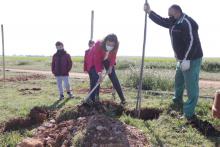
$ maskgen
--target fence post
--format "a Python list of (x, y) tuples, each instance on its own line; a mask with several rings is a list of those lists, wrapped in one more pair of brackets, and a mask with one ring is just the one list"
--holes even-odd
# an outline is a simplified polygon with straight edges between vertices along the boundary
[(1, 28), (2, 40), (2, 56), (3, 70), (3, 82), (5, 86), (5, 58), (4, 45), (4, 31), (3, 24), (1, 24)]
[(90, 40), (93, 40), (93, 36), (94, 28), (94, 11), (92, 9), (91, 14), (91, 27)]

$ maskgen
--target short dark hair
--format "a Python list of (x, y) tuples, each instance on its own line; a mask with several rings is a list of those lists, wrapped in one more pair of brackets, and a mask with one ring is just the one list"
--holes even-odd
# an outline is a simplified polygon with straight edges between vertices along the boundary
[(88, 45), (96, 43), (92, 40), (89, 40)]
[(63, 47), (63, 43), (59, 41), (58, 40), (55, 44), (55, 46), (61, 46), (62, 45)]
[(106, 49), (106, 42), (108, 41), (116, 43), (115, 44), (115, 46), (113, 50), (119, 49), (118, 48), (119, 44), (117, 36), (114, 34), (110, 34), (106, 36), (102, 42), (102, 48)]
[(175, 4), (174, 4), (169, 8), (171, 8), (181, 13), (183, 13), (181, 7), (179, 5)]

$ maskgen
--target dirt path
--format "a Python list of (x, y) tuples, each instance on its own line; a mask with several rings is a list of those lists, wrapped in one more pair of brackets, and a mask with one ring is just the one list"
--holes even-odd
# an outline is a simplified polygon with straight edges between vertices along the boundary
[[(200, 88), (207, 88), (220, 89), (220, 81), (216, 81), (206, 80), (200, 79), (199, 84), (200, 84)], [(7, 71), (14, 72), (19, 72), (30, 73), (34, 73), (48, 75), (52, 75), (51, 71), (34, 70), (19, 69), (6, 69)], [(70, 77), (81, 79), (87, 79), (88, 77), (88, 75), (84, 73), (80, 73), (72, 72), (70, 73)]]
[(220, 89), (220, 81), (216, 81), (206, 80), (200, 80), (200, 82), (199, 83), (201, 88), (207, 88)]
[[(31, 73), (39, 74), (48, 75), (52, 75), (51, 71), (36, 70), (32, 70), (20, 69), (13, 69), (9, 68), (7, 69), (6, 70), (6, 71), (15, 72)], [(70, 77), (79, 78), (80, 79), (84, 79), (88, 78), (88, 75), (84, 73), (80, 73), (72, 72), (70, 73)]]

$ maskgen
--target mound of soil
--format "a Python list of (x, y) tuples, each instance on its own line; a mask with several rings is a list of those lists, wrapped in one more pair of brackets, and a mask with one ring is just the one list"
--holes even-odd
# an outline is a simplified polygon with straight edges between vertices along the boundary
[(59, 147), (63, 145), (68, 146), (72, 145), (72, 141), (71, 141), (74, 135), (76, 135), (78, 131), (81, 131), (86, 128), (86, 126), (88, 122), (88, 118), (82, 117), (81, 117), (76, 120), (74, 120), (64, 121), (60, 123), (56, 123), (55, 120), (50, 120), (50, 121), (45, 123), (36, 129), (34, 135), (35, 133), (34, 138), (37, 138), (41, 140), (45, 147), (46, 146)]
[(35, 108), (31, 109), (29, 116), (29, 117), (32, 122), (32, 123), (39, 124), (43, 123), (47, 118), (49, 118), (50, 113), (48, 109), (44, 107), (33, 107)]
[[(44, 79), (47, 77), (45, 75), (39, 74), (33, 74), (31, 75), (25, 75), (13, 77), (7, 78), (5, 80), (7, 82), (11, 82), (24, 81), (35, 80)], [(4, 80), (2, 77), (0, 80), (0, 82), (3, 82)]]
[(42, 141), (37, 139), (31, 138), (27, 138), (25, 139), (20, 143), (15, 147), (43, 147), (43, 145)]
[(122, 147), (135, 146), (148, 146), (148, 142), (145, 135), (139, 131), (139, 130), (134, 127), (124, 124), (118, 120), (109, 117), (104, 115), (94, 115), (89, 119), (88, 124), (82, 146), (118, 146)]
[[(104, 115), (92, 115), (94, 116), (80, 117), (75, 120), (64, 121), (60, 123), (56, 124), (54, 119), (44, 124), (36, 129), (34, 134), (34, 138), (41, 141), (44, 146), (61, 147), (59, 146), (68, 147), (74, 144), (73, 142), (84, 147), (91, 146), (91, 147), (108, 146), (118, 146), (122, 147), (133, 146), (148, 146), (148, 142), (146, 137), (144, 134), (134, 127), (124, 124), (118, 120)], [(81, 137), (77, 134), (81, 133)]]
[(33, 107), (35, 108), (31, 109), (30, 113), (27, 118), (23, 118), (19, 117), (19, 118), (12, 119), (5, 123), (3, 130), (4, 132), (9, 131), (16, 130), (24, 128), (28, 128), (34, 125), (43, 123), (44, 121), (48, 119), (50, 115), (50, 111), (43, 107)]
[[(56, 117), (56, 121), (59, 122), (66, 120), (73, 119), (77, 119), (78, 117), (82, 117), (89, 116), (97, 114), (104, 114), (108, 116), (113, 116), (113, 117), (122, 115), (124, 112), (126, 115), (130, 115), (132, 117), (136, 118), (136, 109), (130, 110), (131, 109), (126, 109), (120, 105), (112, 101), (102, 101), (98, 103), (97, 103), (91, 107), (87, 105), (83, 104), (75, 106), (77, 107), (71, 108), (66, 108), (62, 110), (58, 113)], [(145, 120), (147, 120), (158, 119), (163, 110), (159, 109), (151, 108), (142, 108), (140, 111), (140, 119)], [(71, 109), (67, 111), (66, 110), (66, 109)]]
[[(45, 122), (37, 128), (33, 130), (34, 134), (33, 138), (39, 141), (40, 140), (44, 146), (61, 147), (59, 146), (67, 147), (73, 145), (79, 145), (85, 147), (89, 146), (93, 147), (110, 146), (118, 146), (122, 147), (133, 146), (148, 146), (148, 142), (146, 137), (141, 131), (134, 127), (125, 124), (119, 121), (118, 119), (110, 117), (120, 115), (126, 111), (118, 104), (111, 101), (104, 101), (97, 104), (93, 107), (89, 107), (83, 104), (77, 106), (73, 108), (68, 111), (61, 111), (57, 118), (59, 120), (52, 120)], [(129, 113), (128, 109), (126, 113)]]
[[(79, 117), (91, 116), (97, 114), (105, 114), (109, 116), (118, 116), (122, 114), (124, 110), (124, 108), (118, 104), (112, 101), (101, 101), (100, 103), (96, 103), (95, 105), (91, 107), (85, 104), (77, 105), (76, 107), (72, 108), (66, 108), (62, 110), (58, 113), (56, 117), (56, 121), (59, 122), (71, 119), (77, 119)], [(67, 111), (65, 110), (70, 109)]]

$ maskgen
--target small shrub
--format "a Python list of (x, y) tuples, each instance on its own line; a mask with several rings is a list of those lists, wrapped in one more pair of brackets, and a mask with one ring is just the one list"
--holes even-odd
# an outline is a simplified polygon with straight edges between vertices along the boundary
[(15, 64), (18, 65), (20, 66), (21, 65), (30, 65), (30, 62), (28, 61), (19, 61)]
[(50, 67), (51, 67), (51, 64), (53, 63), (49, 62), (45, 62), (44, 65)]
[[(152, 71), (150, 72), (144, 72), (142, 84), (142, 89), (145, 90), (158, 90), (169, 91), (173, 90), (174, 84), (174, 79), (170, 73), (164, 74), (160, 74), (163, 72), (156, 72)], [(127, 75), (125, 79), (125, 85), (129, 87), (138, 88), (138, 87), (140, 80), (139, 74), (136, 70), (135, 74), (134, 71), (132, 74), (131, 72), (127, 73)]]
[(73, 58), (72, 56), (72, 61), (75, 63), (84, 63), (84, 57), (80, 56), (74, 56)]
[(174, 62), (145, 62), (145, 68), (150, 69), (175, 69), (176, 65), (176, 63)]
[(129, 66), (135, 66), (135, 62), (133, 61), (121, 60), (123, 61), (118, 61), (117, 66), (116, 64), (116, 69), (121, 70), (127, 69), (131, 67)]
[(202, 70), (209, 72), (219, 72), (220, 70), (220, 62), (213, 62), (205, 61), (204, 63), (203, 61), (202, 68), (201, 66)]

